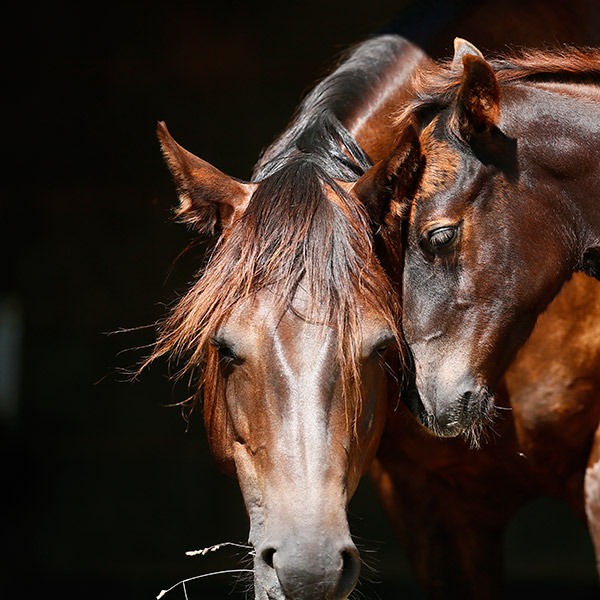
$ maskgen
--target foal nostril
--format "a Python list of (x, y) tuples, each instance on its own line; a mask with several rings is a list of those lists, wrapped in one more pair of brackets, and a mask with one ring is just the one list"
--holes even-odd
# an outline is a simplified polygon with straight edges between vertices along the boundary
[(265, 564), (267, 564), (270, 568), (274, 568), (274, 566), (273, 559), (276, 551), (275, 548), (265, 548), (261, 553), (261, 557)]
[(460, 397), (460, 407), (462, 414), (468, 416), (472, 409), (472, 401), (473, 393), (470, 391), (465, 391)]
[(361, 561), (359, 553), (354, 545), (342, 551), (342, 569), (335, 595), (336, 599), (343, 599), (347, 598), (355, 587), (357, 583), (360, 572)]
[(494, 398), (487, 387), (483, 386), (477, 386), (472, 390), (464, 392), (460, 398), (461, 418), (467, 425), (473, 424), (480, 420), (483, 421), (493, 416), (494, 404)]

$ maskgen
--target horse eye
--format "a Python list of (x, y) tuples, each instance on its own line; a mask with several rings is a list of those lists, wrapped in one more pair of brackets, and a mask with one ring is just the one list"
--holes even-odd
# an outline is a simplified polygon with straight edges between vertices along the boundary
[(391, 334), (383, 339), (375, 346), (371, 352), (371, 356), (375, 358), (381, 358), (386, 352), (390, 346), (394, 343), (395, 339)]
[(219, 338), (211, 338), (211, 344), (216, 347), (219, 354), (220, 359), (230, 362), (238, 360), (238, 357), (230, 345), (229, 346), (226, 342)]
[(388, 342), (387, 344), (376, 347), (372, 352), (372, 356), (375, 357), (383, 357), (383, 356), (388, 349), (390, 345)]
[(457, 227), (451, 226), (445, 226), (434, 229), (427, 234), (427, 244), (432, 251), (440, 250), (448, 248), (457, 238)]

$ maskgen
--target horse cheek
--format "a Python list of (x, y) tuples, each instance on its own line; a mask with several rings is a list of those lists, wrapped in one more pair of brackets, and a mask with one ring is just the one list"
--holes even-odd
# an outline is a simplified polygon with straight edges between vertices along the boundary
[(218, 371), (218, 366), (211, 367), (210, 362), (206, 370), (207, 383), (211, 381), (211, 385), (205, 385), (204, 396), (204, 421), (211, 453), (222, 471), (231, 476), (235, 477), (236, 469), (233, 457), (234, 429), (227, 406), (225, 391), (226, 383)]
[(387, 376), (383, 371), (385, 367), (378, 361), (371, 361), (376, 364), (371, 365), (363, 377), (363, 398), (362, 417), (360, 426), (363, 430), (359, 432), (359, 438), (367, 441), (366, 447), (359, 449), (362, 454), (361, 475), (369, 469), (377, 451), (385, 423), (387, 408), (386, 386)]

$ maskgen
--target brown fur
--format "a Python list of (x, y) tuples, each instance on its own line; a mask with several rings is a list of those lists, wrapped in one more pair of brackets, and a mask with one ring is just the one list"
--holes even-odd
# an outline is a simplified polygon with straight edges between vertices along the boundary
[[(593, 48), (567, 46), (563, 48), (547, 49), (523, 49), (517, 52), (502, 54), (486, 59), (492, 67), (500, 84), (522, 80), (546, 80), (554, 78), (584, 81), (597, 80), (600, 76), (600, 48)], [(463, 68), (462, 64), (456, 65), (450, 60), (440, 60), (416, 71), (412, 84), (415, 89), (415, 99), (405, 106), (401, 107), (396, 117), (396, 126), (401, 130), (417, 116), (431, 109), (437, 110), (452, 103), (458, 92), (462, 80)]]
[[(597, 207), (599, 176), (598, 118), (600, 103), (600, 50), (594, 48), (527, 51), (489, 61), (500, 91), (488, 82), (490, 71), (463, 69), (463, 64), (441, 63), (416, 81), (417, 97), (399, 116), (397, 126), (417, 128), (425, 167), (415, 194), (408, 204), (410, 219), (405, 224), (403, 243), (403, 331), (415, 362), (415, 388), (419, 393), (405, 395), (414, 415), (430, 429), (450, 439), (428, 442), (409, 430), (402, 441), (397, 441), (407, 425), (397, 415), (390, 416), (382, 441), (376, 475), (382, 482), (382, 497), (414, 552), (416, 568), (424, 582), (439, 577), (439, 587), (431, 583), (432, 597), (500, 598), (501, 534), (516, 511), (532, 497), (549, 494), (566, 500), (582, 518), (587, 518), (600, 574), (600, 489), (597, 484), (600, 376), (600, 299), (598, 281), (574, 271), (581, 270), (593, 275), (600, 228)], [(492, 394), (497, 408), (492, 435), (471, 458), (457, 435), (467, 436), (489, 420)], [(426, 239), (439, 227), (456, 227), (455, 240), (441, 250), (427, 246)], [(470, 115), (457, 127), (457, 117), (469, 102), (465, 89), (483, 97), (487, 111)], [(426, 494), (431, 505), (412, 520), (403, 518), (413, 502)], [(449, 161), (457, 166), (448, 178), (443, 175)], [(443, 517), (431, 518), (432, 513), (448, 511)], [(445, 535), (446, 544), (435, 541)]]
[[(355, 399), (360, 380), (357, 367), (357, 326), (359, 317), (355, 300), (357, 294), (378, 311), (394, 331), (398, 320), (398, 304), (387, 277), (375, 256), (369, 234), (369, 220), (361, 207), (336, 185), (334, 203), (324, 192), (318, 170), (311, 166), (291, 165), (259, 186), (252, 197), (246, 212), (227, 236), (220, 239), (208, 263), (190, 289), (179, 301), (170, 314), (160, 325), (160, 334), (154, 350), (145, 363), (143, 368), (161, 356), (168, 355), (181, 365), (178, 378), (196, 371), (201, 374), (200, 387), (215, 385), (206, 379), (215, 370), (205, 370), (211, 337), (239, 302), (248, 299), (259, 290), (268, 289), (278, 301), (281, 312), (289, 308), (300, 281), (304, 279), (314, 299), (314, 307), (323, 308), (329, 322), (341, 332), (339, 354), (349, 395)], [(290, 211), (289, 200), (291, 195), (302, 195), (302, 202)], [(306, 175), (304, 194), (295, 186), (303, 170)]]

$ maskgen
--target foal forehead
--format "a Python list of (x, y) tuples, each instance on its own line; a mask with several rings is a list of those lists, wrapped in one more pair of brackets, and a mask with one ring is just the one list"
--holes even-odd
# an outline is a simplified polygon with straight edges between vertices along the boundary
[[(437, 117), (432, 123), (423, 130), (420, 136), (421, 151), (424, 158), (424, 167), (419, 184), (413, 199), (411, 212), (409, 217), (411, 226), (413, 225), (419, 213), (439, 210), (445, 208), (430, 201), (434, 197), (440, 198), (440, 194), (449, 188), (457, 181), (463, 161), (461, 154), (454, 146), (436, 131), (440, 129)], [(435, 219), (437, 215), (433, 214), (429, 218)]]
[(431, 197), (436, 191), (447, 187), (456, 180), (462, 162), (460, 152), (448, 141), (444, 139), (436, 131), (438, 124), (436, 120), (423, 130), (420, 137), (422, 152), (425, 158), (425, 166), (416, 199)]

